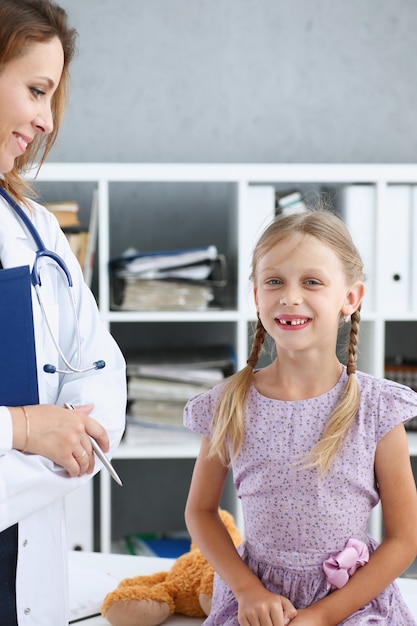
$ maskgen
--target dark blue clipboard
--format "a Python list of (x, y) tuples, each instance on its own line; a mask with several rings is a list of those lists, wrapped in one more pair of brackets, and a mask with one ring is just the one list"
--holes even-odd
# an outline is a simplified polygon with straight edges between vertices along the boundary
[(21, 266), (0, 270), (0, 406), (16, 406), (38, 404), (39, 398), (35, 344), (31, 290), (30, 266)]

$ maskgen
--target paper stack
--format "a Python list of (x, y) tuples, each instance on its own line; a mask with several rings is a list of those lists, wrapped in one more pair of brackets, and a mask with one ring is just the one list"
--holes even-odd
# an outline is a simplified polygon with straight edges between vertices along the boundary
[(163, 428), (183, 429), (183, 410), (188, 399), (219, 382), (234, 371), (234, 358), (228, 345), (193, 348), (127, 355), (128, 397), (128, 423)]
[[(110, 268), (112, 279), (112, 306), (117, 309), (141, 311), (152, 310), (206, 310), (214, 298), (213, 287), (225, 285), (224, 271), (225, 265), (223, 256), (219, 255), (214, 245), (202, 248), (148, 253), (141, 254), (131, 250), (110, 262)], [(222, 276), (218, 281), (214, 275), (221, 265)]]

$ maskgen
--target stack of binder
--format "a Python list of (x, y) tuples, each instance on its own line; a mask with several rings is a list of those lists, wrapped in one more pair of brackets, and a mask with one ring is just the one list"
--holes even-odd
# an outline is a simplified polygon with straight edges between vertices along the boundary
[(212, 245), (207, 247), (172, 251), (161, 251), (141, 254), (134, 251), (128, 251), (123, 255), (110, 261), (110, 267), (112, 291), (112, 309), (141, 311), (158, 310), (206, 310), (214, 298), (213, 288), (226, 285), (224, 256), (219, 255), (216, 247)]
[(183, 410), (186, 403), (190, 398), (219, 382), (235, 371), (235, 358), (230, 346), (213, 346), (163, 351), (145, 352), (127, 356), (128, 396), (128, 428), (136, 426), (183, 430)]
[(91, 287), (97, 238), (98, 224), (98, 191), (96, 188), (93, 193), (89, 222), (88, 228), (84, 228), (79, 219), (80, 208), (79, 204), (75, 201), (54, 202), (44, 203), (45, 207), (54, 214), (67, 238), (72, 251), (77, 258), (80, 265), (83, 271), (84, 279), (88, 286)]
[(282, 214), (287, 215), (295, 213), (301, 213), (306, 211), (307, 209), (306, 205), (304, 201), (302, 193), (299, 190), (296, 189), (292, 190), (288, 190), (275, 193), (275, 211), (276, 215)]

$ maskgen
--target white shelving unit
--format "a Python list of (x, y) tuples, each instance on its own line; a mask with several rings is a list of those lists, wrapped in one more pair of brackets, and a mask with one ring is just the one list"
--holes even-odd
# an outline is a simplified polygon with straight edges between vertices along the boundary
[[(99, 306), (103, 320), (111, 332), (114, 325), (128, 323), (142, 325), (153, 323), (183, 324), (204, 323), (215, 329), (216, 324), (230, 323), (234, 331), (233, 341), (239, 369), (246, 363), (250, 328), (255, 316), (248, 276), (251, 251), (258, 234), (273, 216), (272, 198), (275, 187), (283, 188), (301, 185), (305, 188), (336, 187), (355, 184), (370, 184), (375, 191), (374, 224), (375, 250), (375, 268), (379, 267), (388, 251), (378, 247), (382, 227), (379, 217), (390, 186), (402, 184), (417, 185), (417, 165), (378, 164), (177, 164), (88, 163), (43, 164), (37, 179), (41, 183), (70, 181), (74, 183), (93, 183), (98, 188), (99, 217), (98, 268)], [(235, 239), (236, 284), (233, 288), (232, 305), (227, 309), (198, 312), (132, 312), (111, 310), (108, 268), (112, 232), (110, 226), (111, 211), (110, 192), (113, 185), (122, 183), (187, 183), (211, 185), (226, 184), (230, 188), (229, 223)], [(376, 271), (374, 305), (362, 315), (359, 368), (378, 376), (384, 376), (386, 325), (390, 322), (417, 322), (417, 286), (408, 308), (397, 314), (392, 306), (386, 307), (386, 284)], [(116, 454), (116, 459), (165, 459), (196, 458), (197, 442), (191, 441), (180, 445), (149, 445), (130, 447), (122, 444)], [(101, 498), (101, 549), (108, 552), (111, 548), (111, 488), (109, 475), (102, 471), (100, 480)], [(410, 433), (410, 455), (417, 456), (417, 434)], [(380, 534), (380, 520), (378, 516), (373, 521), (373, 533)], [(417, 259), (410, 261), (415, 271)]]

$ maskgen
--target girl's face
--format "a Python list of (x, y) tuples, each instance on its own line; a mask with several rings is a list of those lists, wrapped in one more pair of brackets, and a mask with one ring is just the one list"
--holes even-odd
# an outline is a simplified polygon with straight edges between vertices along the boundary
[(290, 350), (301, 350), (316, 347), (320, 350), (328, 348), (334, 351), (341, 314), (351, 315), (358, 307), (363, 296), (363, 283), (359, 281), (353, 285), (348, 285), (340, 260), (333, 250), (312, 236), (298, 233), (274, 245), (258, 262), (254, 292), (255, 300), (263, 326), (275, 341), (278, 349)]
[(25, 54), (10, 61), (0, 72), (0, 173), (7, 173), (13, 168), (15, 159), (23, 154), (27, 147), (38, 133), (49, 134), (53, 128), (53, 122), (51, 108), (52, 98), (59, 84), (63, 68), (64, 58), (62, 46), (58, 38), (54, 38), (48, 42), (34, 43), (28, 48)]

